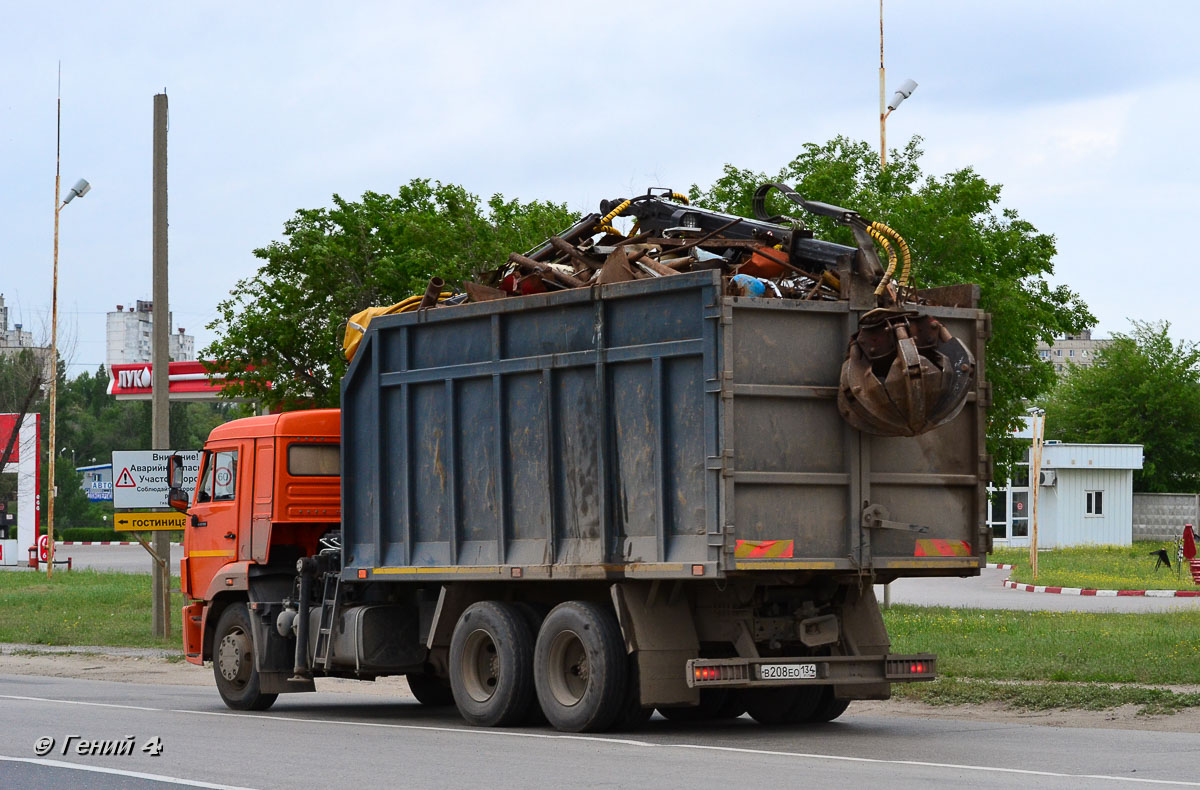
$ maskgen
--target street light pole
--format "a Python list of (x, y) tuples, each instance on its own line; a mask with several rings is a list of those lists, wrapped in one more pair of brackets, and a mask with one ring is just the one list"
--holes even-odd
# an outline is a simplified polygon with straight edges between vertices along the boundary
[(47, 557), (47, 577), (51, 577), (54, 561), (54, 531), (56, 432), (57, 358), (57, 297), (60, 199), (61, 119), (61, 62), (59, 66), (56, 129), (56, 174), (55, 179), (52, 296), (49, 403), (47, 513), (48, 552)]
[(880, 57), (879, 80), (880, 118), (880, 153), (881, 173), (886, 169), (886, 121), (891, 112), (898, 108), (903, 101), (908, 98), (917, 87), (917, 83), (910, 79), (906, 80), (894, 94), (890, 102), (885, 101), (886, 90), (884, 60), (883, 15), (883, 0), (880, 0)]
[(49, 404), (47, 510), (47, 534), (48, 540), (47, 563), (47, 577), (52, 576), (54, 560), (54, 518), (56, 494), (55, 476), (56, 464), (56, 419), (58, 367), (57, 362), (57, 297), (60, 213), (63, 207), (76, 197), (83, 197), (90, 189), (90, 184), (81, 178), (70, 190), (65, 200), (60, 203), (61, 119), (61, 62), (59, 66), (56, 128), (56, 172), (55, 181), (51, 327)]
[(885, 100), (886, 89), (885, 84), (884, 51), (883, 12), (883, 0), (880, 0), (880, 55), (879, 78), (880, 134), (880, 150), (881, 172), (886, 169), (886, 126), (887, 110)]

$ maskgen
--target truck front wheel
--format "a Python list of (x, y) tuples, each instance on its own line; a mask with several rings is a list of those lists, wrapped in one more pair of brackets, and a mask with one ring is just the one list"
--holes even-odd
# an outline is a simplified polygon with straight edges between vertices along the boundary
[(527, 717), (534, 702), (533, 671), (533, 636), (526, 620), (512, 604), (484, 600), (467, 608), (457, 622), (451, 639), (449, 671), (452, 694), (459, 712), (468, 723), (478, 726), (512, 726), (520, 723)]
[(535, 677), (538, 699), (549, 722), (559, 730), (573, 732), (600, 732), (613, 724), (621, 713), (626, 702), (628, 671), (625, 647), (615, 615), (610, 610), (590, 602), (572, 601), (557, 606), (546, 618), (541, 627), (535, 650)]
[(265, 694), (260, 691), (260, 677), (255, 665), (251, 628), (247, 608), (244, 603), (237, 603), (229, 606), (223, 611), (218, 621), (214, 642), (214, 675), (219, 694), (228, 707), (235, 710), (267, 710), (276, 701), (278, 694)]

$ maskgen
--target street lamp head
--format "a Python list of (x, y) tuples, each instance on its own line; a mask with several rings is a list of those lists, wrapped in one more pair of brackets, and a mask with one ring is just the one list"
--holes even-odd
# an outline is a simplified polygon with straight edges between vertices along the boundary
[(76, 197), (82, 197), (90, 191), (90, 183), (85, 179), (79, 179), (69, 191), (63, 202), (64, 206)]
[(896, 110), (905, 99), (909, 98), (917, 86), (917, 83), (911, 79), (906, 79), (894, 94), (888, 105), (888, 110)]

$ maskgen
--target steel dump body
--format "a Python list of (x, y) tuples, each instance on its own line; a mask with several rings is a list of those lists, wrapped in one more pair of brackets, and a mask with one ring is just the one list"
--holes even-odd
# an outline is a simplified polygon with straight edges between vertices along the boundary
[(842, 361), (862, 312), (850, 302), (725, 297), (719, 271), (693, 273), (382, 317), (373, 320), (342, 384), (343, 579), (456, 580), (721, 577), (776, 572), (874, 573), (881, 581), (905, 575), (976, 575), (987, 549), (984, 522), (987, 465), (981, 397), (986, 315), (973, 308), (923, 307), (974, 353), (979, 372), (964, 410), (948, 424), (913, 438), (880, 438), (855, 431), (839, 415), (836, 398)]

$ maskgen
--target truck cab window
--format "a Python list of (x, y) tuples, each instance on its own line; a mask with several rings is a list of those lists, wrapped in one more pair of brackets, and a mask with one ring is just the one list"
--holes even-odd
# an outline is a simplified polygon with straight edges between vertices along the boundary
[(237, 450), (215, 452), (213, 459), (213, 501), (231, 501), (235, 499), (237, 472)]
[(196, 498), (196, 502), (199, 503), (212, 501), (213, 465), (213, 454), (207, 452), (203, 454), (202, 463), (202, 470), (200, 484), (197, 490)]

